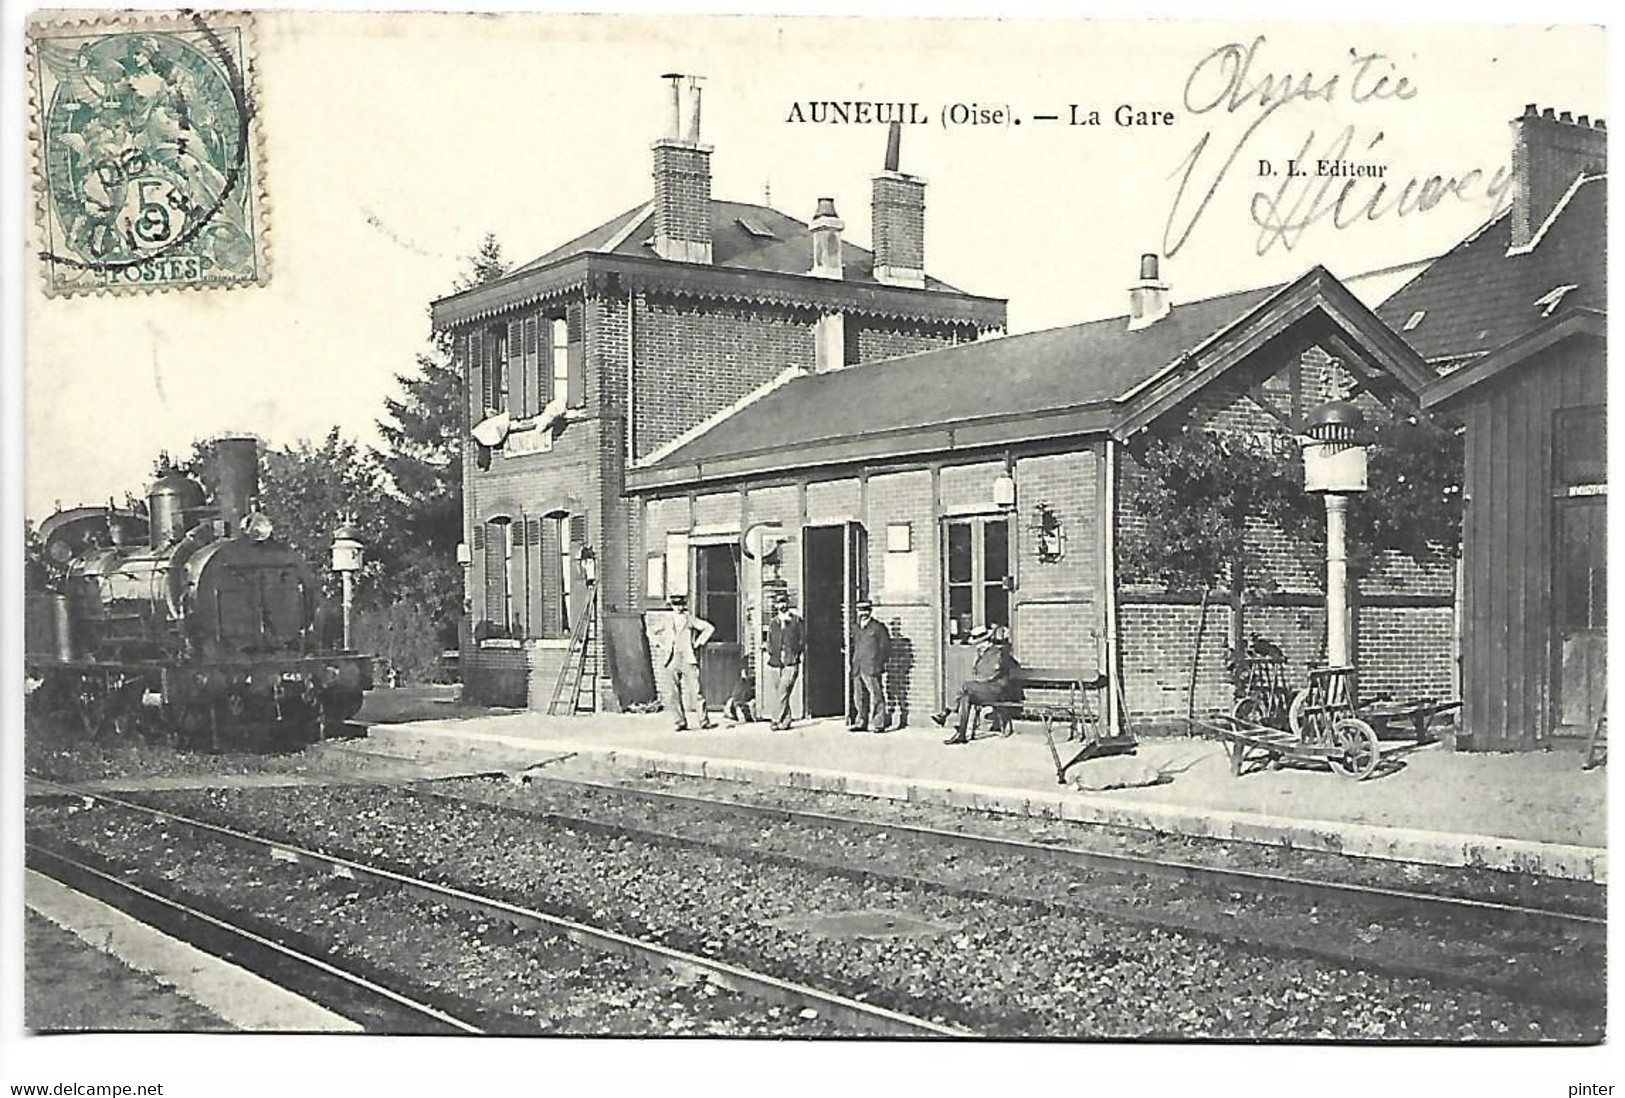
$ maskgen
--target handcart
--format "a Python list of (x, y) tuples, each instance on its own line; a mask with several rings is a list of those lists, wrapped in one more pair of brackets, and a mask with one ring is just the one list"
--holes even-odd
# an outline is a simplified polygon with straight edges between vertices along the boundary
[(1287, 709), (1285, 730), (1270, 723), (1269, 706), (1251, 693), (1240, 697), (1229, 717), (1203, 726), (1223, 739), (1234, 774), (1240, 776), (1248, 759), (1261, 757), (1273, 766), (1283, 759), (1325, 761), (1334, 772), (1360, 781), (1374, 773), (1383, 755), (1377, 729), (1405, 719), (1413, 723), (1419, 741), (1426, 738), (1427, 725), (1433, 716), (1460, 706), (1460, 701), (1440, 702), (1430, 698), (1396, 705), (1386, 699), (1363, 706), (1358, 703), (1354, 667), (1343, 666), (1312, 669), (1308, 686), (1293, 696)]

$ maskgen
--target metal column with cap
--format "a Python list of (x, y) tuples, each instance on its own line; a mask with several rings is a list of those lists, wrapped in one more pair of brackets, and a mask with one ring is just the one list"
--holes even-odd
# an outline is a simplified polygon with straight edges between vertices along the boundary
[(1327, 663), (1333, 667), (1346, 667), (1352, 663), (1347, 557), (1347, 513), (1349, 496), (1367, 490), (1367, 450), (1369, 439), (1364, 418), (1357, 405), (1336, 399), (1318, 407), (1310, 414), (1303, 451), (1306, 490), (1324, 496), (1327, 520), (1327, 577), (1326, 581)]

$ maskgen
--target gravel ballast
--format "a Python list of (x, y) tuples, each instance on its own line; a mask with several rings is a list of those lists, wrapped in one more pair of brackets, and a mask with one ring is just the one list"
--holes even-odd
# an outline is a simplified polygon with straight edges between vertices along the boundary
[[(372, 863), (384, 864), (848, 994), (861, 995), (912, 1014), (941, 1018), (998, 1036), (1550, 1041), (1598, 1040), (1602, 1021), (1462, 991), (1307, 960), (1263, 956), (1151, 927), (1077, 919), (1032, 908), (842, 877), (743, 857), (551, 828), (473, 806), (436, 804), (381, 790), (304, 788), (189, 792), (150, 800)], [(935, 928), (916, 937), (854, 937), (807, 924), (807, 916), (887, 912)]]

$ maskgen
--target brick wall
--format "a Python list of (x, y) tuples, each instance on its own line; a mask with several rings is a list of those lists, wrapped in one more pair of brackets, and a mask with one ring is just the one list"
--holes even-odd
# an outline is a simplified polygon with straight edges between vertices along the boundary
[(890, 325), (867, 318), (848, 316), (845, 321), (848, 348), (846, 358), (849, 363), (869, 362), (932, 350), (973, 339), (973, 333), (943, 326)]
[(665, 239), (709, 245), (711, 240), (710, 198), (711, 188), (710, 154), (704, 148), (661, 140), (653, 149), (654, 230), (657, 240)]
[(776, 378), (787, 368), (813, 369), (815, 357), (812, 311), (783, 308), (701, 305), (651, 298), (636, 319), (636, 456), (643, 457)]
[(807, 483), (806, 494), (807, 524), (812, 525), (838, 524), (860, 518), (860, 486), (856, 476), (832, 481), (815, 481)]
[[(886, 624), (893, 637), (887, 669), (887, 689), (894, 722), (917, 725), (936, 708), (940, 665), (937, 642), (940, 561), (935, 517), (931, 505), (931, 471), (872, 472), (866, 481), (864, 521), (869, 532), (869, 559), (870, 593), (877, 619)], [(887, 525), (906, 523), (910, 526), (910, 551), (890, 554), (886, 550)]]
[(872, 180), (872, 239), (875, 266), (924, 270), (924, 181), (897, 173), (883, 173)]

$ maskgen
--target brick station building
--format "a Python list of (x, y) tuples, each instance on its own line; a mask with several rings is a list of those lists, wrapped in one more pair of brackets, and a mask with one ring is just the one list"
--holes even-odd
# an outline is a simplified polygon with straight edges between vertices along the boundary
[[(1416, 393), (1432, 376), (1419, 356), (1322, 267), (1286, 284), (1177, 304), (1148, 255), (1124, 316), (793, 377), (632, 467), (626, 486), (641, 498), (644, 572), (652, 585), (691, 577), (703, 606), (713, 557), (744, 579), (738, 632), (756, 636), (764, 588), (787, 585), (808, 621), (810, 641), (799, 706), (810, 717), (845, 712), (844, 640), (852, 602), (867, 595), (895, 638), (888, 682), (896, 720), (916, 724), (952, 695), (972, 656), (965, 638), (978, 625), (1006, 626), (1023, 664), (1092, 670), (1115, 667), (1134, 724), (1182, 715), (1197, 626), (1197, 597), (1130, 583), (1119, 572), (1116, 540), (1126, 524), (1143, 520), (1122, 502), (1135, 470), (1126, 445), (1141, 431), (1170, 425), (1295, 437), (1315, 405), (1338, 396), (1414, 410)], [(1446, 694), (1452, 674), (1451, 576), (1393, 561), (1366, 577), (1361, 598), (1362, 690)], [(1323, 570), (1287, 545), (1278, 530), (1256, 531), (1275, 592), (1247, 611), (1247, 626), (1276, 638), (1298, 669), (1324, 658)], [(1228, 709), (1226, 606), (1219, 605), (1201, 654), (1198, 710)]]
[[(433, 324), (450, 333), (468, 386), (464, 495), (468, 612), (461, 663), (468, 697), (492, 704), (545, 708), (586, 597), (582, 548), (595, 552), (602, 613), (638, 613), (646, 607), (646, 543), (642, 504), (623, 495), (628, 471), (664, 453), (686, 433), (789, 378), (976, 339), (1006, 326), (1005, 301), (967, 294), (932, 277), (925, 270), (925, 180), (899, 170), (895, 142), (872, 188), (872, 252), (842, 241), (844, 225), (832, 200), (824, 200), (810, 224), (766, 206), (711, 198), (711, 147), (700, 143), (699, 92), (694, 88), (689, 131), (679, 135), (680, 86), (674, 79), (669, 133), (652, 145), (653, 198), (511, 272), (505, 277), (433, 303)], [(700, 610), (719, 622), (718, 651), (740, 642), (720, 559), (704, 561), (713, 601)], [(614, 704), (605, 682), (602, 702)]]

